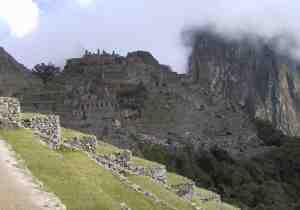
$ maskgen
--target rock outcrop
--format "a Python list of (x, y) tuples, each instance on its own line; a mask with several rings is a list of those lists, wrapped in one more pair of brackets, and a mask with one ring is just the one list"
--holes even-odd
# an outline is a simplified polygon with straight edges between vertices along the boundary
[(295, 135), (299, 134), (299, 120), (297, 110), (297, 103), (296, 84), (292, 75), (298, 71), (298, 63), (288, 57), (281, 54), (274, 43), (267, 43), (258, 39), (255, 41), (249, 39), (235, 40), (230, 40), (212, 32), (195, 32), (193, 43), (193, 50), (190, 59), (190, 74), (194, 82), (199, 84), (211, 93), (211, 97), (217, 104), (221, 100), (225, 100), (229, 103), (233, 103), (240, 107), (248, 113), (252, 119), (258, 118), (272, 122), (275, 126), (286, 134), (291, 135)]

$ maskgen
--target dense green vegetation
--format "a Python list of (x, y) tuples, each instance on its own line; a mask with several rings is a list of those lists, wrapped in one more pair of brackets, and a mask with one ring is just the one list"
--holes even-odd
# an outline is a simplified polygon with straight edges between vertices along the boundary
[(46, 83), (54, 79), (60, 72), (60, 68), (53, 65), (54, 64), (49, 63), (49, 64), (48, 64), (43, 63), (35, 65), (35, 66), (32, 70), (33, 75), (35, 75), (40, 78), (43, 82), (44, 85), (48, 84)]
[(242, 209), (265, 210), (277, 210), (281, 209), (288, 210), (300, 210), (300, 140), (295, 138), (285, 136), (281, 132), (276, 130), (268, 123), (261, 121), (256, 121), (259, 135), (264, 141), (266, 145), (271, 146), (269, 151), (255, 157), (249, 160), (234, 160), (223, 149), (214, 148), (209, 151), (195, 151), (188, 145), (184, 148), (175, 152), (167, 152), (164, 148), (157, 146), (148, 147), (139, 146), (146, 158), (168, 165), (168, 169), (176, 172), (195, 180), (198, 186), (208, 188), (221, 194), (225, 200), (242, 207)]

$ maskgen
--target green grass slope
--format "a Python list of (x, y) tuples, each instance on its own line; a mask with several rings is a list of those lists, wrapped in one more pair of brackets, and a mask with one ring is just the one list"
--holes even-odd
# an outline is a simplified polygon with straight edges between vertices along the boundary
[(131, 209), (150, 210), (159, 210), (166, 209), (153, 202), (142, 195), (128, 188), (119, 181), (117, 177), (113, 176), (110, 172), (100, 167), (88, 158), (85, 154), (78, 152), (61, 151), (57, 152), (50, 150), (39, 142), (39, 137), (35, 136), (30, 130), (19, 129), (17, 130), (2, 130), (0, 134), (2, 138), (6, 139), (16, 153), (24, 160), (26, 165), (36, 178), (43, 182), (47, 190), (53, 192), (59, 197), (69, 210), (112, 210), (121, 209), (120, 203), (125, 202)]
[[(134, 210), (168, 210), (172, 209), (185, 210), (193, 210), (194, 208), (191, 203), (181, 198), (171, 191), (166, 189), (163, 185), (157, 183), (148, 177), (144, 176), (127, 175), (130, 182), (139, 186), (144, 190), (153, 194), (163, 201), (168, 204), (167, 206), (157, 203), (142, 193), (136, 192), (109, 171), (98, 165), (82, 152), (63, 149), (56, 151), (51, 150), (46, 146), (42, 144), (40, 137), (34, 135), (33, 131), (26, 129), (15, 129), (13, 130), (0, 130), (0, 138), (6, 140), (25, 163), (28, 168), (37, 179), (44, 183), (45, 190), (53, 192), (59, 197), (69, 210), (122, 210), (121, 203), (126, 203), (128, 207)], [(196, 200), (195, 203), (207, 210), (235, 210), (228, 205), (220, 208), (220, 204), (213, 201), (202, 203)], [(117, 152), (121, 150), (108, 144), (99, 142), (97, 152), (103, 154), (109, 154)], [(168, 173), (168, 182), (171, 184), (179, 184), (188, 181), (188, 179), (173, 173)], [(87, 135), (73, 130), (63, 128), (62, 133), (63, 139), (67, 139), (71, 137)], [(157, 163), (134, 157), (132, 161), (145, 167), (151, 167), (159, 164)], [(196, 190), (209, 194), (210, 192), (200, 188)]]

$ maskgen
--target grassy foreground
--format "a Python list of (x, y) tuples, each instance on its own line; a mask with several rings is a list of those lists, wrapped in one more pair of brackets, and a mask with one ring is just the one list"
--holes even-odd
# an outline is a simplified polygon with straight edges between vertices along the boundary
[(108, 171), (98, 166), (85, 155), (79, 152), (62, 151), (56, 152), (50, 150), (39, 142), (39, 137), (35, 136), (31, 130), (19, 129), (17, 130), (0, 130), (0, 136), (6, 140), (12, 147), (15, 152), (21, 156), (27, 166), (34, 176), (44, 183), (46, 190), (53, 192), (59, 197), (69, 210), (116, 210), (121, 209), (120, 203), (125, 202), (131, 209), (146, 210), (160, 210), (167, 209), (155, 203), (143, 195), (133, 191), (121, 183), (118, 178), (114, 176)]
[[(157, 203), (140, 193), (134, 191), (123, 183), (115, 176), (110, 172), (96, 164), (88, 158), (86, 154), (76, 151), (65, 150), (55, 151), (48, 149), (48, 147), (40, 143), (41, 141), (40, 137), (34, 135), (33, 131), (26, 129), (17, 129), (13, 130), (0, 130), (0, 137), (7, 141), (24, 162), (28, 168), (36, 178), (44, 183), (45, 190), (55, 193), (62, 201), (66, 205), (68, 210), (121, 210), (121, 203), (126, 203), (128, 207), (134, 210), (170, 210), (170, 208)], [(145, 190), (154, 194), (160, 199), (167, 203), (169, 207), (175, 208), (181, 210), (194, 210), (190, 203), (179, 197), (173, 192), (167, 190), (161, 185), (154, 182), (148, 177), (131, 175), (128, 177), (131, 182), (140, 186)], [(234, 210), (237, 209), (229, 205), (212, 201), (203, 203), (196, 198), (192, 201), (207, 210)], [(97, 153), (107, 155), (121, 151), (120, 149), (103, 142), (97, 146)], [(167, 177), (169, 184), (178, 184), (187, 182), (189, 179), (173, 173), (168, 173)], [(69, 129), (62, 128), (62, 135), (64, 140), (70, 139), (76, 136), (84, 136), (85, 134)], [(158, 166), (161, 164), (135, 157), (133, 157), (133, 162), (146, 167), (153, 167)], [(209, 195), (213, 192), (198, 188), (195, 190), (205, 196)]]

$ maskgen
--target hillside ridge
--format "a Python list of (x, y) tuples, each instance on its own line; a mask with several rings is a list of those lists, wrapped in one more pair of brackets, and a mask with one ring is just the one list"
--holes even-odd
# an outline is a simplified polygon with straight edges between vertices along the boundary
[[(133, 177), (150, 177), (149, 181), (177, 197), (179, 203), (185, 203), (185, 205), (190, 207), (186, 209), (206, 209), (199, 206), (204, 206), (208, 203), (213, 202), (216, 206), (212, 209), (222, 209), (223, 205), (221, 201), (220, 196), (211, 192), (206, 192), (196, 187), (192, 181), (186, 178), (173, 174), (167, 172), (165, 166), (155, 163), (148, 162), (132, 156), (131, 152), (127, 150), (122, 150), (109, 145), (96, 139), (96, 137), (60, 127), (58, 116), (46, 115), (30, 113), (20, 113), (20, 104), (17, 99), (11, 98), (0, 98), (0, 123), (2, 130), (0, 134), (10, 142), (12, 136), (24, 133), (25, 135), (31, 135), (29, 129), (27, 132), (25, 128), (32, 129), (41, 137), (41, 141), (47, 144), (50, 149), (61, 151), (81, 151), (98, 165), (107, 170), (120, 180), (128, 188), (141, 194), (163, 207), (163, 209), (170, 209), (174, 210), (179, 209), (161, 197), (139, 185), (134, 181)], [(129, 209), (126, 204), (120, 202), (120, 209), (124, 210)], [(232, 209), (229, 206), (227, 208)]]

